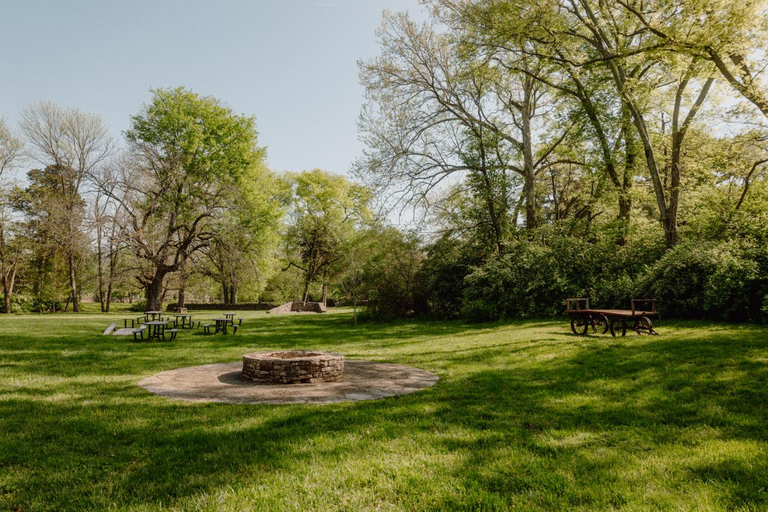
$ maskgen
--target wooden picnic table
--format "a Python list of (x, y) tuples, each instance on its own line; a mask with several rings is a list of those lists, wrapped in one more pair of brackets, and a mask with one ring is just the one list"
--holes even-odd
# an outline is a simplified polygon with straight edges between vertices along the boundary
[(148, 339), (165, 339), (165, 326), (170, 322), (166, 321), (154, 321), (144, 322), (148, 327)]
[(174, 314), (175, 319), (174, 323), (177, 328), (179, 324), (179, 319), (181, 319), (181, 326), (182, 328), (186, 327), (191, 328), (193, 327), (192, 314)]
[[(651, 318), (657, 316), (656, 299), (631, 299), (631, 309), (608, 309), (590, 308), (589, 298), (568, 298), (566, 312), (571, 318), (570, 324), (573, 333), (579, 335), (585, 335), (591, 326), (594, 332), (601, 330), (603, 335), (610, 330), (612, 336), (625, 336), (627, 329), (633, 330), (638, 334), (658, 335), (653, 328)], [(632, 324), (628, 325), (629, 320)]]
[(227, 319), (228, 319), (230, 323), (234, 324), (234, 316), (237, 314), (233, 312), (226, 312), (222, 315)]
[(160, 319), (162, 312), (160, 311), (145, 311), (145, 315), (148, 319), (151, 315), (151, 320), (154, 321)]

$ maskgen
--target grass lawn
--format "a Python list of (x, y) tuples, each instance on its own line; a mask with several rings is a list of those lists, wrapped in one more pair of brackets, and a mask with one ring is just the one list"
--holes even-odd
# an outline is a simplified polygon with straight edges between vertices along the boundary
[[(721, 509), (765, 510), (768, 506), (768, 329), (761, 326), (658, 321), (659, 337), (572, 336), (565, 319), (476, 325), (454, 322), (365, 323), (353, 328), (350, 313), (271, 317), (260, 312), (245, 312), (243, 326), (236, 336), (202, 336), (183, 331), (174, 342), (134, 344), (129, 338), (99, 335), (111, 321), (131, 314), (0, 315), (0, 509), (47, 510), (353, 510), (540, 509), (710, 510)], [(268, 406), (188, 403), (155, 396), (135, 384), (158, 371), (199, 364), (237, 361), (245, 352), (279, 348), (324, 349), (343, 353), (348, 358), (407, 364), (435, 372), (441, 379), (433, 388), (398, 398), (344, 404)]]

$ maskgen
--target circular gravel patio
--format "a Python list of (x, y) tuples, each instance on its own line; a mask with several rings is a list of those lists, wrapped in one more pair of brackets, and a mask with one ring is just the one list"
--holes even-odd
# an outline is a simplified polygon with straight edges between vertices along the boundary
[(202, 365), (161, 372), (141, 381), (138, 385), (151, 392), (165, 397), (197, 402), (220, 402), (238, 404), (318, 404), (351, 401), (372, 400), (412, 393), (434, 385), (438, 380), (437, 376), (421, 369), (400, 365), (367, 361), (346, 360), (343, 378), (333, 382), (322, 382), (310, 384), (258, 384), (241, 378), (242, 362)]

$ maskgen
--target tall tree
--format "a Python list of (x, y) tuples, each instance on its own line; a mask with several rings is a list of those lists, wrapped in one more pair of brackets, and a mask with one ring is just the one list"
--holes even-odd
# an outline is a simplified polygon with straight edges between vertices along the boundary
[(356, 164), (357, 175), (378, 189), (386, 188), (404, 191), (410, 200), (428, 204), (430, 193), (450, 177), (471, 172), (483, 172), (482, 159), (472, 162), (462, 159), (463, 148), (488, 140), (490, 145), (480, 149), (503, 164), (504, 170), (516, 173), (521, 177), (526, 227), (533, 230), (540, 222), (535, 186), (537, 180), (547, 168), (555, 163), (551, 158), (567, 134), (569, 127), (554, 127), (548, 134), (539, 124), (542, 114), (551, 109), (553, 99), (547, 86), (531, 76), (546, 71), (536, 58), (519, 57), (515, 65), (527, 72), (513, 72), (485, 59), (479, 59), (456, 41), (456, 34), (438, 32), (431, 24), (417, 25), (404, 14), (386, 14), (379, 34), (382, 52), (378, 58), (360, 64), (361, 81), (365, 87), (369, 101), (361, 116), (359, 127), (367, 148)]
[(334, 270), (334, 265), (343, 258), (342, 246), (351, 236), (356, 226), (365, 221), (369, 217), (368, 205), (370, 198), (369, 191), (364, 187), (351, 183), (344, 177), (316, 169), (292, 175), (293, 191), (292, 217), (286, 240), (288, 247), (289, 265), (300, 269), (305, 273), (302, 300), (305, 304), (308, 300), (310, 285), (320, 277), (322, 281), (322, 302), (326, 301), (328, 280)]
[(51, 102), (41, 102), (31, 105), (22, 111), (20, 125), (29, 142), (32, 158), (45, 166), (54, 173), (56, 186), (61, 196), (63, 206), (62, 217), (58, 220), (66, 227), (67, 237), (66, 245), (72, 305), (75, 312), (79, 311), (79, 299), (76, 270), (77, 265), (74, 242), (81, 218), (76, 213), (82, 202), (81, 194), (83, 185), (96, 168), (110, 153), (112, 144), (107, 128), (100, 116), (86, 113), (74, 108), (65, 109)]
[(143, 264), (138, 278), (144, 289), (148, 310), (161, 308), (166, 276), (181, 269), (190, 256), (208, 246), (215, 236), (215, 221), (226, 210), (233, 207), (238, 189), (251, 180), (258, 181), (254, 171), (264, 159), (265, 150), (257, 146), (257, 135), (254, 118), (238, 115), (214, 98), (201, 96), (184, 88), (154, 90), (152, 101), (133, 117), (130, 129), (126, 132), (128, 155), (120, 171), (113, 174), (111, 180), (116, 186), (110, 194), (119, 204), (126, 217), (121, 229), (122, 238)]

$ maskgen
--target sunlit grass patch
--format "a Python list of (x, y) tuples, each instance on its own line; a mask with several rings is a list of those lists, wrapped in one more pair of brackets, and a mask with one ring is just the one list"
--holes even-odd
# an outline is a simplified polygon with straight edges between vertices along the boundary
[[(29, 315), (0, 318), (0, 509), (48, 510), (125, 509), (264, 510), (581, 509), (764, 509), (768, 504), (768, 332), (764, 327), (690, 322), (659, 322), (659, 337), (572, 336), (565, 320), (480, 323), (406, 321), (352, 325), (349, 312), (278, 317), (249, 312), (236, 336), (201, 336), (185, 330), (174, 342), (133, 343), (132, 338), (100, 335), (105, 326), (127, 314)], [(238, 361), (245, 352), (273, 349), (320, 349), (342, 352), (346, 357), (412, 365), (436, 373), (441, 380), (433, 387), (411, 395), (377, 401), (309, 406), (295, 405), (273, 406), (181, 402), (156, 396), (137, 386), (138, 381), (160, 371), (201, 364)], [(202, 320), (216, 313), (195, 312)]]

